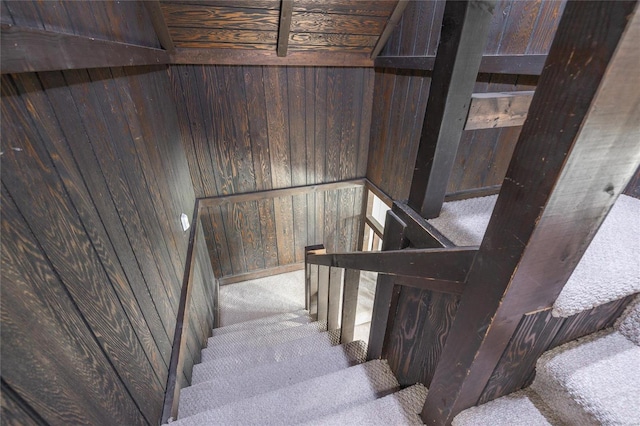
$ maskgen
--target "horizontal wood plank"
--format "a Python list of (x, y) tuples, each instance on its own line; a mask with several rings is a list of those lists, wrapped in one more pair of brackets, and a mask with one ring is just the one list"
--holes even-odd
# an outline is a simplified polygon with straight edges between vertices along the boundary
[(243, 281), (256, 279), (300, 270), (305, 268), (304, 262), (297, 262), (299, 263), (294, 263), (245, 273), (226, 276), (219, 279), (219, 284), (224, 285), (231, 284)]
[(278, 57), (275, 51), (265, 51), (222, 49), (194, 49), (178, 48), (171, 56), (171, 64), (198, 64), (221, 65), (268, 65), (291, 66), (315, 66), (338, 67), (373, 67), (373, 62), (366, 53), (358, 53), (299, 51), (291, 49), (286, 57)]
[(290, 46), (295, 46), (301, 48), (307, 47), (310, 48), (317, 46), (355, 47), (374, 47), (376, 40), (375, 36), (344, 34), (305, 33), (291, 33), (289, 42)]
[(294, 12), (292, 17), (291, 32), (305, 32), (328, 33), (347, 34), (370, 35), (377, 36), (382, 32), (387, 21), (384, 17), (361, 16), (349, 15), (332, 15), (321, 13)]
[(222, 29), (265, 30), (278, 31), (279, 10), (240, 9), (242, 8), (221, 7), (218, 8), (192, 4), (170, 4), (161, 3), (166, 22), (169, 27), (215, 28)]
[(351, 0), (294, 0), (294, 11), (333, 14), (355, 15), (368, 16), (375, 16), (388, 17), (392, 12), (398, 0), (377, 0), (373, 1)]
[[(546, 55), (542, 54), (527, 54), (525, 55), (483, 55), (481, 62), (479, 72), (483, 73), (540, 75), (546, 59)], [(427, 56), (380, 56), (375, 59), (375, 66), (382, 68), (410, 69), (432, 71), (435, 60), (435, 55)]]
[(384, 226), (378, 222), (378, 220), (374, 217), (368, 214), (365, 218), (365, 223), (372, 229), (375, 234), (382, 238), (384, 233)]
[(275, 31), (212, 29), (171, 27), (169, 32), (176, 44), (182, 47), (188, 42), (193, 44), (199, 43), (201, 47), (213, 46), (220, 43), (225, 43), (240, 44), (244, 43), (255, 44), (270, 44), (274, 45), (277, 40), (277, 34)]
[(256, 9), (279, 10), (281, 0), (177, 0), (165, 1), (163, 0), (162, 4), (188, 5), (205, 6), (219, 8), (233, 8)]
[(299, 195), (303, 195), (320, 192), (343, 189), (351, 188), (359, 186), (364, 186), (364, 179), (356, 179), (354, 180), (344, 181), (324, 184), (304, 186), (280, 189), (254, 192), (224, 196), (203, 198), (199, 199), (201, 207), (205, 207), (209, 208), (226, 204), (233, 204), (241, 202), (257, 201), (281, 197), (289, 197)]
[(2, 73), (14, 73), (86, 68), (129, 66), (138, 65), (167, 64), (169, 60), (169, 54), (164, 50), (73, 35), (20, 27), (2, 23), (1, 30), (0, 60)]
[(465, 127), (465, 130), (472, 130), (516, 126), (521, 126), (525, 121), (531, 101), (533, 97), (534, 91), (520, 91), (518, 92), (484, 93), (477, 93), (473, 94)]

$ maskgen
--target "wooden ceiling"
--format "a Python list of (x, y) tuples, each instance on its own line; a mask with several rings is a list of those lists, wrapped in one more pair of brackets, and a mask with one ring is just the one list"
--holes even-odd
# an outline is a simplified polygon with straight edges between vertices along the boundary
[(278, 52), (278, 56), (285, 56), (290, 52), (351, 53), (371, 56), (387, 27), (393, 15), (399, 15), (401, 11), (394, 12), (399, 0), (217, 0), (201, 1), (195, 0), (183, 1), (160, 1), (160, 7), (169, 36), (176, 49), (241, 49), (259, 51)]

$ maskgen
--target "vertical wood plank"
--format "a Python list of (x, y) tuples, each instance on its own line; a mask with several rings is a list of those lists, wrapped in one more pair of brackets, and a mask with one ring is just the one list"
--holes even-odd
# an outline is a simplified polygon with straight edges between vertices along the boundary
[(343, 268), (338, 268), (330, 267), (329, 271), (328, 306), (328, 315), (327, 322), (328, 330), (336, 330), (340, 328), (342, 283), (342, 278)]
[(341, 325), (341, 343), (348, 343), (354, 340), (354, 332), (358, 302), (358, 298), (360, 275), (360, 270), (346, 269), (344, 275), (344, 292)]

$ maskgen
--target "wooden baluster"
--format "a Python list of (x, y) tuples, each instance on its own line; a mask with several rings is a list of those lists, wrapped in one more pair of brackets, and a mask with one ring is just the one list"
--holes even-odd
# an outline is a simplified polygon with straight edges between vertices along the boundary
[(342, 316), (341, 343), (348, 343), (353, 341), (358, 301), (358, 296), (360, 276), (360, 270), (346, 269), (344, 276), (344, 290)]

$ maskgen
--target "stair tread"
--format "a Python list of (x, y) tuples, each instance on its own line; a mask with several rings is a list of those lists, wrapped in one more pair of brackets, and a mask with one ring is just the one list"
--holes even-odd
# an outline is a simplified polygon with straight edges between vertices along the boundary
[(239, 331), (244, 329), (251, 328), (261, 325), (288, 320), (292, 320), (301, 316), (308, 316), (308, 310), (299, 310), (297, 311), (277, 314), (260, 318), (232, 324), (225, 326), (213, 329), (212, 336), (222, 335), (227, 333)]
[(236, 355), (220, 358), (207, 362), (203, 362), (194, 366), (192, 377), (192, 384), (197, 384), (214, 378), (223, 374), (237, 374), (247, 369), (260, 365), (265, 365), (272, 364), (295, 358), (310, 353), (328, 348), (337, 344), (339, 340), (339, 333), (335, 331), (315, 334), (284, 342), (271, 346), (266, 346), (250, 351), (246, 351)]
[(207, 362), (215, 359), (239, 354), (244, 351), (255, 350), (260, 347), (269, 346), (317, 333), (327, 330), (325, 324), (317, 322), (292, 327), (284, 330), (264, 334), (264, 335), (221, 344), (213, 345), (202, 350), (201, 355), (202, 362)]
[(293, 359), (288, 362), (250, 368), (239, 374), (230, 374), (219, 376), (212, 380), (198, 384), (182, 389), (180, 395), (179, 414), (181, 418), (236, 401), (285, 387), (290, 385), (335, 372), (363, 362), (366, 357), (366, 345), (361, 340), (344, 345), (336, 346)]
[(312, 322), (311, 318), (307, 315), (305, 315), (280, 321), (263, 324), (257, 324), (253, 327), (230, 332), (223, 334), (210, 337), (207, 342), (207, 347), (214, 345), (217, 345), (238, 342), (267, 334), (302, 325)]
[(560, 424), (560, 422), (549, 407), (530, 389), (525, 389), (494, 400), (476, 407), (472, 407), (459, 413), (452, 421), (452, 426), (509, 426), (521, 424), (529, 426), (548, 426), (556, 424)]
[(572, 423), (610, 425), (640, 425), (640, 394), (638, 390), (640, 379), (640, 348), (617, 331), (606, 330), (558, 347), (544, 354), (536, 364), (536, 378), (531, 386), (542, 398), (564, 421)]
[(304, 424), (306, 426), (322, 426), (365, 425), (369, 426), (408, 425), (422, 425), (423, 423), (419, 415), (426, 399), (427, 390), (422, 384), (417, 384), (392, 394), (338, 413), (313, 420)]
[(172, 426), (212, 424), (239, 425), (253, 424), (270, 425), (296, 424), (371, 401), (384, 394), (396, 390), (398, 383), (385, 360), (374, 360), (368, 362), (296, 384), (274, 391), (262, 394), (193, 415), (176, 421)]

